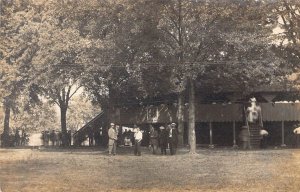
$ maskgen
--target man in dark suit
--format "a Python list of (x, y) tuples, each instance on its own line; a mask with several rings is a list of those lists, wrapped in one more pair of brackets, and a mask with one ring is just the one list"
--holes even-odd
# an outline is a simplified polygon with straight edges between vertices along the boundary
[(168, 134), (167, 130), (164, 128), (166, 127), (160, 126), (159, 139), (159, 145), (161, 149), (161, 153), (162, 155), (166, 155), (166, 150), (168, 142), (167, 140)]
[(178, 141), (178, 132), (176, 128), (176, 124), (175, 123), (171, 123), (173, 124), (169, 125), (168, 130), (168, 142), (170, 149), (170, 151), (171, 155), (175, 155), (176, 153)]
[(149, 135), (150, 139), (150, 143), (152, 150), (153, 154), (156, 154), (158, 146), (158, 131), (156, 130), (155, 129), (151, 124), (150, 127), (150, 133)]

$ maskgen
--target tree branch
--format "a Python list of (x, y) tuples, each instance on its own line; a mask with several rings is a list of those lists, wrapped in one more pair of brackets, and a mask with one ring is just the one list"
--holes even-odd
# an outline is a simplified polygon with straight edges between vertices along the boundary
[(60, 91), (56, 88), (55, 87), (56, 94), (56, 98), (58, 98), (60, 104), (61, 103), (63, 102), (62, 99), (62, 98), (60, 94)]
[(170, 36), (179, 44), (180, 43), (176, 36), (166, 29), (161, 29), (165, 32)]
[(82, 86), (78, 86), (73, 93), (69, 96), (68, 100), (70, 100), (74, 95)]
[(70, 94), (71, 88), (73, 86), (69, 85), (71, 86), (68, 86), (67, 94), (66, 97), (68, 101), (68, 99)]
[(66, 96), (65, 87), (61, 90), (62, 94), (62, 100), (65, 104), (66, 100)]

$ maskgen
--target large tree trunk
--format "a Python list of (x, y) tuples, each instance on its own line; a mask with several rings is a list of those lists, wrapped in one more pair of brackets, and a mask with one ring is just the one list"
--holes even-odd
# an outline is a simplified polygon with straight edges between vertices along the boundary
[(189, 119), (189, 123), (188, 121), (189, 127), (189, 138), (190, 152), (191, 154), (195, 154), (196, 152), (196, 145), (195, 128), (195, 98), (194, 81), (191, 79), (189, 79), (189, 99), (189, 115), (188, 113)]
[(67, 107), (66, 105), (62, 105), (60, 106), (61, 118), (61, 123), (62, 139), (62, 146), (67, 146), (67, 128), (66, 121), (67, 111)]
[(10, 144), (9, 134), (10, 128), (9, 124), (10, 122), (10, 114), (11, 108), (9, 104), (5, 103), (4, 105), (5, 109), (4, 125), (4, 129), (2, 134), (1, 137), (1, 146), (6, 147), (8, 147)]
[[(183, 106), (184, 98), (184, 91), (180, 91), (178, 101), (178, 144), (179, 146), (183, 146), (184, 124), (184, 110)], [(178, 0), (178, 44), (180, 48), (179, 58), (179, 63), (183, 64), (184, 62), (183, 42), (184, 42), (183, 30), (183, 26), (182, 24), (183, 20), (182, 11), (182, 1), (180, 0)]]
[(184, 110), (183, 106), (184, 100), (184, 93), (185, 92), (181, 91), (178, 96), (178, 146), (181, 147), (184, 145), (184, 141), (183, 137), (184, 133)]

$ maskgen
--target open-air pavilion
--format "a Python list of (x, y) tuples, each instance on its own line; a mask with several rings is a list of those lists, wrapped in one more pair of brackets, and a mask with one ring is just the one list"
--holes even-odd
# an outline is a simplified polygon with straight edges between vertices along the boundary
[[(265, 90), (262, 89), (243, 97), (235, 92), (221, 93), (213, 95), (211, 94), (198, 94), (195, 105), (196, 141), (199, 146), (207, 146), (212, 147), (219, 146), (234, 147), (239, 144), (238, 138), (238, 134), (245, 123), (245, 108), (247, 107), (249, 98), (253, 96), (257, 98), (258, 103), (261, 107), (262, 111), (263, 129), (267, 130), (269, 134), (267, 139), (270, 146), (287, 146), (292, 147), (296, 145), (296, 135), (292, 132), (296, 125), (300, 120), (300, 103), (297, 101), (279, 101), (283, 95), (288, 95), (293, 92), (271, 88)], [(164, 99), (154, 99), (143, 102), (127, 102), (111, 104), (108, 115), (101, 113), (74, 134), (79, 138), (78, 143), (84, 141), (87, 137), (89, 130), (96, 130), (101, 128), (103, 131), (103, 140), (107, 140), (106, 132), (107, 126), (107, 122), (113, 122), (121, 126), (132, 126), (136, 124), (146, 131), (149, 127), (149, 124), (153, 124), (156, 127), (168, 124), (172, 122), (177, 122), (177, 95), (169, 96)], [(184, 143), (188, 145), (188, 130), (187, 126), (188, 118), (188, 102), (184, 106)]]

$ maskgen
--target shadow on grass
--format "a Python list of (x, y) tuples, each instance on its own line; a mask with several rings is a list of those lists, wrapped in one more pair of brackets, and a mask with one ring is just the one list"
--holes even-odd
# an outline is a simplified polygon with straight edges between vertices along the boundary
[[(98, 155), (109, 156), (108, 153), (108, 149), (104, 147), (95, 147), (83, 146), (81, 147), (40, 147), (38, 150), (41, 152), (59, 152), (68, 154), (85, 155)], [(116, 156), (134, 156), (134, 147), (126, 147), (120, 146), (122, 147), (117, 147), (116, 152)], [(147, 147), (141, 147), (141, 151), (142, 155), (165, 156), (172, 156), (170, 155), (170, 151), (171, 150), (167, 149), (167, 155), (161, 155), (161, 153), (159, 149), (156, 154), (152, 154), (152, 151)], [(186, 148), (179, 148), (174, 156), (179, 155), (184, 155), (189, 154), (189, 150)]]

